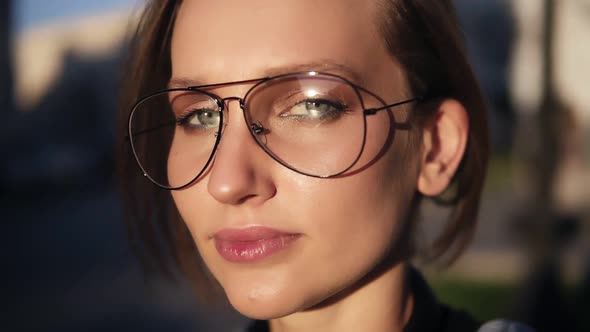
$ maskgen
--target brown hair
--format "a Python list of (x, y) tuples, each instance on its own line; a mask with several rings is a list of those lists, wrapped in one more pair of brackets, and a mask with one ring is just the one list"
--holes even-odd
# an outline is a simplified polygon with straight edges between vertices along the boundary
[[(460, 30), (451, 0), (380, 0), (383, 8), (379, 26), (389, 53), (403, 66), (408, 78), (411, 92), (418, 94), (428, 91), (442, 98), (454, 98), (463, 104), (468, 111), (470, 129), (468, 145), (462, 163), (454, 178), (454, 195), (449, 199), (435, 201), (451, 206), (452, 210), (448, 222), (440, 234), (431, 245), (430, 258), (435, 259), (447, 254), (450, 262), (459, 255), (471, 239), (475, 226), (481, 192), (485, 176), (489, 147), (485, 104), (476, 80), (467, 59)], [(144, 178), (136, 165), (127, 142), (123, 142), (129, 113), (134, 102), (143, 95), (165, 88), (171, 74), (170, 51), (170, 38), (175, 17), (181, 1), (167, 0), (152, 0), (148, 4), (141, 18), (131, 46), (130, 63), (126, 74), (120, 116), (119, 167), (122, 184), (127, 223), (132, 242), (146, 268), (170, 274), (171, 268), (175, 266), (204, 291), (210, 290), (211, 281), (215, 282), (202, 261), (186, 225), (181, 219), (172, 200), (170, 192), (158, 188)]]
[[(389, 52), (403, 66), (409, 81), (410, 91), (417, 93), (426, 91), (442, 98), (452, 98), (458, 100), (468, 112), (470, 129), (467, 147), (461, 164), (447, 193), (435, 198), (435, 202), (452, 207), (448, 222), (442, 231), (431, 245), (427, 258), (434, 260), (448, 253), (447, 263), (454, 261), (469, 243), (475, 230), (481, 192), (484, 184), (489, 152), (489, 144), (486, 105), (477, 81), (467, 58), (460, 27), (451, 0), (382, 0), (384, 14), (380, 28)], [(426, 117), (431, 114), (414, 112), (414, 114)]]

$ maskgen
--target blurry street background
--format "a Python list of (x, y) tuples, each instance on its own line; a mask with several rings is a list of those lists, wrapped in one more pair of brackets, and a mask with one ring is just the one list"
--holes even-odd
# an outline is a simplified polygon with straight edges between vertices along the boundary
[[(0, 331), (226, 331), (243, 325), (246, 320), (227, 308), (208, 308), (198, 302), (185, 282), (146, 277), (128, 247), (114, 171), (115, 122), (120, 78), (127, 41), (143, 2), (139, 0), (4, 1), (0, 1), (0, 222), (4, 265), (5, 309), (1, 309)], [(441, 300), (469, 311), (481, 319), (504, 317), (525, 321), (540, 331), (590, 331), (590, 38), (590, 0), (455, 0), (474, 67), (488, 99), (494, 150), (474, 242), (463, 257), (442, 273), (434, 267), (423, 268)], [(422, 231), (426, 239), (436, 233), (437, 220), (446, 212), (428, 205)]]

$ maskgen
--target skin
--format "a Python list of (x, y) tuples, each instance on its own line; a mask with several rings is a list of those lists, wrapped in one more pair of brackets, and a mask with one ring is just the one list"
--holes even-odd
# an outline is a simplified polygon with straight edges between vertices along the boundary
[[(405, 264), (399, 260), (388, 261), (399, 242), (412, 197), (418, 191), (433, 196), (446, 188), (459, 163), (465, 147), (468, 128), (466, 112), (457, 101), (447, 100), (437, 104), (437, 115), (424, 129), (423, 141), (419, 147), (408, 148), (409, 131), (392, 131), (387, 111), (369, 119), (367, 144), (358, 169), (351, 175), (332, 179), (318, 179), (295, 173), (271, 159), (256, 143), (248, 131), (239, 104), (230, 100), (227, 123), (214, 162), (203, 179), (183, 190), (173, 192), (173, 198), (206, 264), (222, 286), (231, 304), (245, 316), (270, 320), (272, 331), (340, 331), (379, 330), (401, 331), (411, 312), (411, 294), (406, 293)], [(200, 1), (184, 1), (175, 23), (171, 49), (173, 79), (209, 83), (243, 80), (296, 69), (324, 70), (363, 81), (358, 83), (381, 97), (388, 103), (407, 99), (409, 95), (403, 70), (387, 52), (374, 24), (378, 7), (375, 2), (347, 0), (306, 0)], [(212, 235), (224, 228), (245, 228), (251, 226), (266, 226), (302, 235), (286, 250), (250, 265), (226, 262), (216, 251)], [(220, 97), (243, 96), (250, 85), (233, 85), (214, 90)], [(387, 144), (387, 136), (395, 138)]]

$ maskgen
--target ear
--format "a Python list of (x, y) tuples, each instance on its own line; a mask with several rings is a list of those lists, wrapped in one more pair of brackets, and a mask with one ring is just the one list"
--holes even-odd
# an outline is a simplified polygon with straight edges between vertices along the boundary
[(456, 100), (452, 99), (446, 99), (440, 103), (434, 116), (425, 123), (423, 129), (423, 152), (420, 171), (418, 179), (417, 188), (421, 193), (427, 196), (435, 196), (441, 194), (449, 185), (462, 160), (467, 144), (469, 129), (469, 121), (467, 112), (462, 104)]

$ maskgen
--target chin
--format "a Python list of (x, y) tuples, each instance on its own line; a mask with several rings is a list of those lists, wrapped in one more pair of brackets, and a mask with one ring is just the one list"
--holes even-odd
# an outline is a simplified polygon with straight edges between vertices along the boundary
[(234, 295), (226, 292), (229, 301), (235, 310), (247, 317), (260, 320), (268, 320), (287, 316), (296, 312), (302, 309), (299, 305), (293, 302), (289, 296), (283, 296), (279, 294), (264, 294), (265, 290), (257, 289), (252, 289), (250, 294), (238, 294)]
[(297, 311), (285, 310), (281, 310), (273, 306), (265, 305), (267, 306), (253, 305), (237, 306), (233, 305), (234, 309), (244, 316), (252, 319), (261, 320), (268, 320), (275, 319), (283, 317), (288, 316), (296, 312)]

